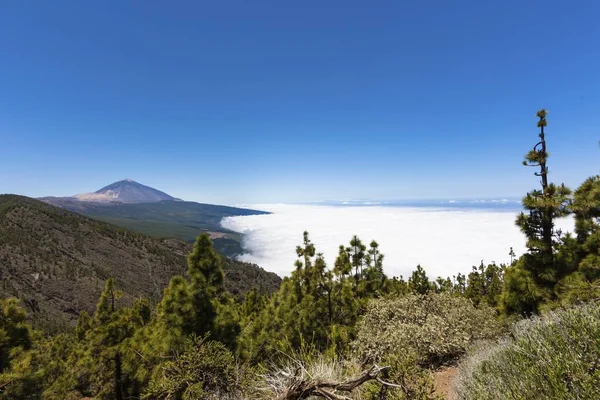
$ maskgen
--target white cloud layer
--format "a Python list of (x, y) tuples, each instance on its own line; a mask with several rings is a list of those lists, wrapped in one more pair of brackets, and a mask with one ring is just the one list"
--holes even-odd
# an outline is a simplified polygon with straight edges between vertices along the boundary
[[(450, 210), (426, 208), (390, 207), (373, 206), (367, 207), (347, 207), (304, 205), (271, 204), (267, 205), (244, 205), (250, 208), (269, 211), (274, 214), (224, 218), (223, 227), (245, 234), (243, 244), (248, 253), (239, 258), (244, 261), (255, 263), (282, 276), (288, 275), (294, 268), (296, 246), (302, 243), (302, 231), (307, 230), (318, 252), (323, 252), (328, 265), (333, 266), (339, 244), (347, 245), (352, 235), (356, 234), (367, 244), (374, 239), (379, 243), (381, 251), (385, 254), (384, 269), (389, 276), (403, 275), (406, 279), (417, 265), (421, 264), (431, 278), (451, 276), (459, 272), (468, 273), (473, 265), (478, 265), (480, 261), (501, 263), (509, 261), (509, 248), (513, 247), (518, 256), (525, 251), (525, 239), (514, 223), (516, 213), (503, 211), (461, 210)], [(573, 221), (567, 218), (556, 225), (564, 231), (572, 231)]]

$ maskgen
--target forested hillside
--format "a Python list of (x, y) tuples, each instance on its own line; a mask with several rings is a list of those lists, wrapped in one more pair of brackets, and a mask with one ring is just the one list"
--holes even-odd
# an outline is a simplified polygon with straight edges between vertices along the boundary
[(41, 199), (48, 203), (92, 218), (106, 222), (147, 235), (159, 238), (174, 237), (192, 243), (200, 232), (206, 232), (210, 234), (218, 251), (227, 256), (234, 256), (243, 253), (240, 234), (224, 228), (220, 225), (221, 219), (231, 216), (267, 214), (262, 211), (232, 207), (183, 201), (163, 201), (140, 203), (107, 203), (83, 201), (72, 198), (64, 198), (46, 197)]
[[(163, 291), (172, 276), (182, 273), (186, 267), (185, 257), (191, 250), (191, 244), (175, 239), (157, 239), (78, 215), (23, 196), (1, 195), (0, 200), (0, 273), (2, 297), (11, 296), (19, 297), (37, 324), (51, 330), (62, 329), (76, 319), (81, 311), (93, 312), (98, 297), (107, 279), (113, 277), (122, 294), (122, 302), (130, 305), (136, 298), (145, 297), (154, 302), (160, 299)], [(254, 265), (226, 259), (224, 265), (226, 274), (225, 289), (233, 293), (242, 294), (256, 286), (267, 293), (277, 289), (280, 280), (274, 273), (269, 273)]]

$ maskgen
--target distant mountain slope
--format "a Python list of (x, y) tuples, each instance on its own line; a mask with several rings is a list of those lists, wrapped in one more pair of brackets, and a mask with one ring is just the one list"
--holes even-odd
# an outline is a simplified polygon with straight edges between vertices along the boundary
[(211, 235), (216, 249), (223, 254), (229, 256), (233, 256), (243, 253), (240, 234), (221, 227), (220, 222), (224, 217), (248, 215), (267, 214), (266, 212), (232, 207), (183, 201), (160, 191), (126, 179), (107, 186), (92, 194), (77, 195), (73, 197), (45, 197), (39, 199), (45, 202), (56, 206), (148, 235), (161, 238), (174, 237), (188, 241), (192, 241), (202, 232), (207, 232)]
[(109, 202), (132, 203), (147, 203), (163, 201), (172, 201), (179, 200), (163, 192), (136, 182), (128, 178), (121, 181), (115, 182), (100, 189), (93, 193), (88, 193), (78, 194), (72, 197), (80, 201), (93, 202), (99, 202), (104, 203)]
[(199, 230), (206, 230), (215, 229), (221, 231), (228, 231), (220, 227), (220, 222), (224, 217), (263, 214), (268, 214), (267, 212), (224, 206), (182, 201), (162, 201), (155, 203), (127, 204), (104, 205), (98, 204), (91, 204), (80, 211), (87, 215), (97, 217), (120, 219), (128, 219), (138, 221), (145, 221), (162, 222), (184, 224)]
[[(82, 216), (26, 197), (11, 195), (0, 195), (0, 296), (18, 296), (23, 300), (36, 322), (42, 326), (56, 328), (62, 324), (70, 323), (81, 310), (92, 312), (105, 280), (111, 276), (115, 277), (117, 285), (123, 292), (124, 299), (129, 302), (140, 296), (159, 299), (171, 276), (185, 272), (187, 254), (191, 249), (191, 244), (175, 239), (156, 239)], [(280, 278), (254, 265), (225, 259), (226, 289), (237, 294), (245, 292), (255, 285), (270, 293), (279, 286)]]
[(240, 234), (221, 227), (220, 222), (224, 217), (232, 216), (266, 214), (266, 212), (232, 207), (181, 201), (164, 201), (152, 203), (124, 204), (108, 204), (85, 202), (60, 198), (59, 202), (51, 198), (44, 198), (43, 201), (93, 218), (107, 222), (148, 235), (161, 238), (173, 237), (192, 242), (201, 232), (208, 232), (211, 236), (218, 251), (227, 256), (233, 256), (242, 253)]

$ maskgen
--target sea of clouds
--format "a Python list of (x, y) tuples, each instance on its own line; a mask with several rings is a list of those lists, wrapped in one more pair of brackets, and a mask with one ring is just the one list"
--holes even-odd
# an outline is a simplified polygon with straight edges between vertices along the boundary
[[(419, 263), (431, 278), (450, 276), (471, 271), (472, 266), (484, 262), (508, 263), (510, 246), (518, 254), (525, 252), (525, 238), (514, 223), (518, 210), (462, 208), (446, 208), (391, 206), (351, 206), (267, 204), (263, 205), (243, 205), (249, 208), (268, 211), (273, 214), (233, 217), (224, 218), (221, 226), (244, 234), (243, 246), (247, 253), (240, 256), (240, 260), (254, 263), (281, 276), (289, 275), (294, 268), (296, 246), (301, 244), (303, 231), (307, 230), (318, 252), (322, 252), (329, 266), (333, 265), (340, 244), (347, 245), (353, 235), (357, 234), (366, 245), (375, 239), (379, 244), (381, 252), (385, 255), (384, 270), (390, 276), (403, 276), (407, 278)], [(556, 226), (565, 232), (573, 229), (573, 219), (563, 219)]]

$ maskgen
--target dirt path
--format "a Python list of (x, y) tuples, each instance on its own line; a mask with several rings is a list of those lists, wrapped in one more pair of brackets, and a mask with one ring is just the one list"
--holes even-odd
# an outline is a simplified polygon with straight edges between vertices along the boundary
[(435, 394), (440, 395), (445, 399), (449, 400), (453, 399), (453, 395), (452, 391), (453, 387), (453, 380), (457, 373), (457, 367), (446, 367), (434, 372), (434, 380)]

